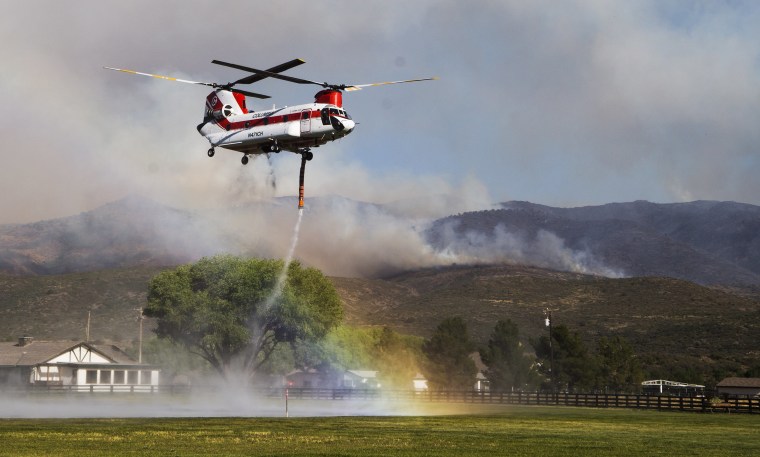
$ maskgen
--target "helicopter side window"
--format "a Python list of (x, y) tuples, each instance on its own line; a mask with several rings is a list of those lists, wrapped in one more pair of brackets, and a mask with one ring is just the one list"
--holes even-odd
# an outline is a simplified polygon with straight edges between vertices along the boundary
[(326, 107), (321, 110), (321, 120), (323, 125), (330, 125), (329, 115), (329, 111), (327, 107)]

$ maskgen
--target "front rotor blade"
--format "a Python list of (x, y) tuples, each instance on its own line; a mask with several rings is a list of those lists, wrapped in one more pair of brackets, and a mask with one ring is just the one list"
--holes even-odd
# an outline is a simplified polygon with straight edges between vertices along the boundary
[(268, 71), (256, 69), (250, 67), (216, 60), (213, 60), (212, 63), (253, 73), (287, 81), (299, 84), (313, 84), (325, 87), (329, 87), (329, 84), (304, 79), (291, 77)]
[[(305, 61), (301, 59), (294, 59), (290, 61), (265, 70), (268, 72), (275, 73), (280, 73), (287, 70), (305, 63)], [(266, 75), (258, 74), (253, 74), (240, 79), (232, 83), (232, 85), (241, 84), (250, 84), (264, 79), (270, 76)]]
[(426, 81), (437, 80), (439, 77), (433, 77), (429, 78), (413, 79), (408, 80), (396, 81), (375, 83), (356, 85), (346, 85), (345, 90), (348, 91), (353, 91), (360, 90), (365, 87), (379, 86), (403, 83), (417, 82)]
[(204, 85), (212, 87), (217, 87), (218, 85), (214, 83), (200, 82), (181, 79), (165, 76), (134, 71), (133, 70), (121, 69), (109, 67), (102, 67), (106, 69), (123, 72), (131, 74), (146, 76), (170, 81), (186, 83), (200, 85)]

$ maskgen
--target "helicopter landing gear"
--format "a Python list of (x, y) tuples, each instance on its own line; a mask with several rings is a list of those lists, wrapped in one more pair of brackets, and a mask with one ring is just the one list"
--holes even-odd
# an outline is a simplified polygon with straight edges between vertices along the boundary
[(247, 164), (249, 160), (247, 154), (244, 154), (241, 160), (241, 162), (244, 166), (245, 165)]
[(215, 151), (213, 147), (207, 151), (207, 152), (208, 157), (213, 157), (215, 153)]
[(261, 148), (262, 152), (269, 153), (278, 153), (282, 150), (278, 143), (276, 139), (271, 142), (272, 143), (262, 145), (260, 148)]
[(303, 148), (299, 150), (299, 154), (301, 154), (303, 159), (307, 161), (311, 161), (313, 158), (313, 154), (310, 149), (311, 148)]

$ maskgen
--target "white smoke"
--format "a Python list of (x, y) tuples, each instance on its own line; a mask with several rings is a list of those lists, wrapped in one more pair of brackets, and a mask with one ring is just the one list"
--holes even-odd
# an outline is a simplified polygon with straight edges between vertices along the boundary
[(511, 232), (502, 224), (497, 224), (491, 233), (471, 230), (461, 233), (457, 230), (458, 224), (454, 222), (446, 222), (440, 229), (440, 240), (438, 244), (442, 246), (440, 251), (443, 256), (459, 263), (503, 263), (528, 265), (557, 270), (611, 277), (622, 277), (623, 273), (612, 269), (600, 263), (589, 252), (574, 250), (565, 246), (565, 241), (552, 232), (540, 229), (533, 238), (524, 235)]

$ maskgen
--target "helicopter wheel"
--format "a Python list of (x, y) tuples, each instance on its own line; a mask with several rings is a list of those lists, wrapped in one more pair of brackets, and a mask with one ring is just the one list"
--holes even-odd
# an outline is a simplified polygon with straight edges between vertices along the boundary
[(208, 157), (213, 157), (215, 153), (214, 148), (210, 148), (207, 152)]
[(313, 154), (311, 151), (307, 151), (303, 153), (303, 158), (304, 156), (305, 160), (310, 161), (313, 159)]
[(241, 162), (244, 166), (245, 165), (247, 164), (249, 160), (247, 155), (244, 155), (241, 160)]

